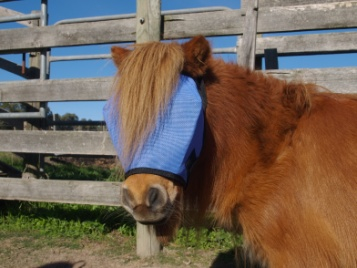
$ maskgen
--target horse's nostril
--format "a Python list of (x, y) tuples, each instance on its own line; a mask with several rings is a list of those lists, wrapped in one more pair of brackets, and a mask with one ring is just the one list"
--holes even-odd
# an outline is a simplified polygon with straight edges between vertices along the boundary
[(148, 202), (148, 206), (155, 210), (155, 209), (159, 209), (163, 207), (166, 203), (167, 197), (166, 193), (162, 189), (155, 187), (151, 187), (148, 192), (148, 196), (147, 198)]
[(128, 189), (124, 188), (122, 188), (122, 204), (123, 206), (128, 208), (133, 209), (134, 205), (134, 199), (131, 193)]
[(154, 203), (158, 200), (159, 196), (159, 194), (160, 194), (158, 189), (156, 188), (150, 188), (149, 191), (148, 195), (149, 203), (150, 204)]

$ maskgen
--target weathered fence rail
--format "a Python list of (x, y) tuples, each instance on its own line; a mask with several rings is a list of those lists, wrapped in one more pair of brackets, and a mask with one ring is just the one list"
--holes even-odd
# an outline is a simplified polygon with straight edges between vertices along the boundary
[[(127, 18), (111, 20), (74, 23), (6, 30), (0, 30), (0, 54), (32, 52), (42, 52), (46, 49), (61, 47), (141, 41), (150, 40), (147, 34), (154, 35), (153, 39), (178, 39), (191, 37), (196, 35), (215, 36), (233, 35), (242, 37), (231, 51), (237, 51), (239, 57), (247, 56), (246, 65), (254, 66), (254, 56), (263, 57), (266, 49), (276, 48), (278, 56), (309, 55), (357, 52), (357, 32), (350, 28), (357, 28), (357, 1), (327, 0), (315, 0), (313, 5), (310, 0), (253, 0), (242, 0), (242, 9), (210, 10), (195, 13), (171, 14), (154, 17), (152, 25), (161, 33), (151, 33), (152, 29), (138, 28), (138, 18)], [(0, 199), (74, 203), (120, 206), (120, 183), (79, 181), (67, 181), (0, 178)], [(30, 131), (18, 131), (0, 130), (0, 151), (27, 154), (33, 153), (48, 155), (88, 155), (105, 156), (116, 155), (107, 132), (97, 132), (81, 131), (73, 132), (65, 131), (57, 132), (44, 130)], [(108, 98), (112, 84), (112, 77), (74, 79), (46, 80), (42, 78), (29, 81), (0, 82), (0, 102), (35, 102), (104, 100)], [(286, 80), (295, 79), (316, 83), (338, 93), (357, 93), (357, 66), (347, 66), (342, 68), (279, 70), (268, 70), (267, 73)], [(18, 74), (22, 67), (0, 58), (0, 67)], [(138, 8), (138, 15), (143, 16), (149, 12), (156, 13), (146, 5), (149, 1), (144, 0)], [(20, 13), (0, 8), (0, 17), (21, 15)], [(22, 21), (23, 25), (32, 26), (32, 22)], [(138, 246), (144, 249), (147, 241)], [(338, 32), (324, 30), (344, 29)], [(249, 24), (246, 20), (252, 20), (254, 25)], [(304, 31), (317, 31), (308, 34)], [(151, 0), (151, 4), (158, 3)]]
[[(79, 23), (22, 29), (2, 30), (0, 42), (0, 53), (7, 53), (57, 47), (122, 42), (134, 42), (136, 37), (136, 18), (127, 19)], [(332, 3), (311, 4), (295, 6), (259, 7), (259, 11), (257, 27), (257, 33), (269, 33), (335, 29), (356, 28), (357, 24), (355, 14), (357, 14), (357, 1), (336, 1)], [(191, 37), (199, 34), (208, 36), (239, 35), (243, 34), (245, 12), (242, 8), (237, 10), (214, 11), (190, 14), (172, 15), (166, 15), (163, 19), (163, 30), (162, 35), (164, 39), (175, 39)]]
[(5, 152), (28, 153), (53, 154), (60, 155), (66, 155), (70, 154), (79, 155), (93, 155), (100, 156), (115, 155), (115, 151), (107, 132), (95, 131), (18, 131), (5, 130), (0, 131), (1, 151)]
[(0, 83), (0, 102), (14, 102), (37, 101), (63, 101), (96, 100), (103, 100), (108, 99), (110, 90), (111, 90), (113, 78), (111, 76), (106, 78), (90, 78), (74, 79), (52, 80), (37, 80), (13, 82)]
[(40, 180), (31, 178), (27, 179), (9, 178), (1, 178), (0, 181), (1, 185), (0, 190), (1, 199), (6, 200), (18, 200), (42, 202), (51, 202), (62, 203), (81, 204), (102, 205), (109, 206), (121, 206), (121, 199), (120, 182), (114, 182), (83, 181), (70, 180)]
[[(92, 78), (74, 79), (52, 80), (46, 80), (42, 81), (38, 80), (0, 83), (0, 102), (18, 102), (41, 101), (68, 101), (105, 100), (108, 98), (112, 84), (112, 77), (105, 78)], [(281, 78), (285, 77), (299, 79), (303, 79), (307, 81), (316, 83), (338, 93), (352, 93), (356, 91), (357, 77), (357, 67), (345, 67), (341, 68), (305, 69), (269, 71), (268, 73), (278, 76)]]

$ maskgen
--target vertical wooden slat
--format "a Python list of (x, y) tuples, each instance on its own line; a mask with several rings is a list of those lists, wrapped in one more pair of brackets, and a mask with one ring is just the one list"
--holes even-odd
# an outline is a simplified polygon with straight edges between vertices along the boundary
[(136, 43), (142, 43), (152, 41), (160, 41), (161, 25), (161, 0), (137, 0), (137, 12), (136, 16), (137, 20), (136, 33)]
[[(41, 177), (41, 173), (43, 168), (44, 162), (44, 155), (40, 154), (24, 154), (25, 171), (22, 176), (25, 178), (28, 177), (32, 177), (37, 178)], [(40, 52), (30, 52), (29, 65), (29, 69), (27, 75), (28, 79), (38, 79), (39, 77), (41, 65), (40, 60)], [(24, 121), (24, 129), (29, 131), (34, 130), (38, 130), (42, 129), (42, 119), (33, 119), (29, 121)], [(41, 106), (41, 102), (26, 102), (26, 112), (38, 112)], [(30, 27), (39, 27), (40, 23), (39, 19), (31, 21)], [(32, 11), (32, 14), (36, 14), (40, 13), (40, 11)]]
[(258, 0), (243, 1), (243, 6), (246, 10), (244, 27), (243, 32), (241, 46), (239, 47), (238, 64), (245, 66), (253, 70), (255, 65), (255, 58), (256, 38), (257, 28), (258, 6)]
[[(152, 41), (160, 41), (161, 27), (161, 0), (137, 0), (137, 10), (136, 43), (142, 43)], [(161, 251), (161, 246), (156, 236), (155, 228), (152, 226), (143, 225), (137, 222), (137, 255), (141, 257), (147, 257), (156, 255)]]

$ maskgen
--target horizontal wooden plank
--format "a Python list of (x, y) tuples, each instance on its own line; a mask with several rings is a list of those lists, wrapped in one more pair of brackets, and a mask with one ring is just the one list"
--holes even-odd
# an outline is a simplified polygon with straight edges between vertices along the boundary
[(336, 29), (357, 27), (357, 22), (356, 18), (357, 10), (357, 1), (348, 1), (339, 3), (337, 2), (322, 4), (315, 4), (295, 6), (268, 8), (260, 8), (258, 16), (258, 33), (277, 32), (297, 31), (312, 30), (317, 30)]
[(54, 47), (73, 46), (80, 45), (109, 43), (135, 41), (135, 18), (132, 19), (127, 19), (93, 22), (69, 24), (40, 27), (36, 27), (24, 29), (1, 30), (0, 51), (5, 52), (19, 51), (29, 49), (36, 49)]
[[(285, 32), (294, 31), (315, 30), (357, 27), (357, 21), (354, 16), (357, 12), (357, 1), (348, 1), (341, 3), (316, 4), (287, 7), (269, 8), (267, 7), (258, 9), (258, 20), (257, 33)], [(242, 35), (245, 10), (232, 10), (230, 11), (222, 11), (194, 14), (188, 14), (165, 16), (164, 33), (164, 39), (189, 37), (201, 34), (210, 36), (221, 35)]]
[[(313, 2), (310, 0), (259, 0), (259, 7), (271, 7), (284, 6), (288, 6), (305, 5), (310, 4)], [(320, 4), (336, 2), (344, 2), (347, 0), (314, 0), (313, 3), (316, 4)], [(244, 0), (243, 2), (246, 1), (250, 1), (248, 0)]]
[(17, 200), (43, 202), (65, 203), (80, 204), (102, 205), (113, 206), (121, 206), (121, 183), (117, 182), (80, 181), (70, 180), (72, 181), (59, 180), (29, 179), (7, 178), (0, 178), (0, 200)]
[[(339, 33), (311, 34), (288, 36), (260, 37), (257, 37), (256, 55), (264, 54), (264, 49), (271, 48), (276, 48), (279, 55), (295, 55), (318, 54), (349, 52), (357, 52), (357, 32), (343, 32)], [(239, 41), (238, 46), (240, 46), (241, 41)]]
[(116, 155), (113, 145), (107, 132), (97, 131), (14, 131), (0, 130), (0, 151), (3, 152), (30, 153), (55, 154), (60, 155), (67, 154), (90, 155)]
[[(5, 17), (20, 16), (25, 14), (6, 8), (0, 6), (0, 17)], [(17, 23), (30, 27), (34, 26), (33, 25), (33, 21), (29, 20), (27, 21), (18, 21)]]
[(168, 15), (164, 16), (164, 24), (163, 39), (173, 39), (177, 38), (190, 37), (198, 35), (211, 36), (243, 34), (244, 20), (245, 11), (238, 9), (240, 10), (231, 10), (201, 13), (174, 15)]
[(19, 102), (42, 101), (66, 101), (71, 100), (75, 101), (82, 100), (105, 100), (109, 97), (113, 82), (113, 77), (105, 77), (103, 78), (70, 79), (56, 80), (48, 80), (40, 81), (42, 80), (21, 81), (0, 83), (0, 102)]
[[(1, 30), (0, 53), (7, 53), (17, 51), (54, 47), (121, 42), (134, 41), (136, 29), (135, 19), (123, 19), (117, 20), (75, 24), (61, 25), (23, 29)], [(260, 33), (293, 31), (319, 29), (350, 28), (357, 27), (357, 20), (354, 18), (357, 13), (357, 1), (346, 1), (348, 2), (336, 3), (318, 4), (271, 8), (265, 7), (259, 8), (258, 21), (258, 32)], [(238, 35), (242, 34), (244, 22), (244, 10), (239, 9), (237, 10), (232, 10), (175, 15), (164, 15), (163, 38), (168, 39), (186, 38), (198, 35), (212, 36), (231, 35)]]
[(357, 68), (325, 68), (323, 69), (305, 69), (283, 70), (270, 70), (266, 71), (267, 74), (271, 74), (278, 78), (288, 80), (295, 80), (308, 82), (315, 83), (333, 92), (340, 93), (353, 94), (357, 94)]
[[(74, 79), (58, 80), (52, 80), (42, 81), (38, 80), (14, 82), (0, 83), (0, 102), (17, 102), (44, 101), (99, 100), (106, 100), (109, 96), (112, 85), (112, 77), (105, 78)], [(320, 75), (318, 82), (336, 92), (349, 91), (354, 91), (357, 83), (357, 67), (347, 67), (345, 68), (335, 68), (311, 69), (298, 70), (297, 73), (316, 74)], [(278, 48), (278, 52), (281, 53), (281, 49), (284, 45), (277, 42), (278, 39), (273, 42), (263, 44), (258, 40), (258, 52), (265, 48), (274, 48), (274, 44)], [(294, 47), (283, 48), (291, 52), (294, 51)], [(335, 82), (340, 80), (343, 74), (343, 85)], [(311, 45), (309, 49), (314, 49)]]

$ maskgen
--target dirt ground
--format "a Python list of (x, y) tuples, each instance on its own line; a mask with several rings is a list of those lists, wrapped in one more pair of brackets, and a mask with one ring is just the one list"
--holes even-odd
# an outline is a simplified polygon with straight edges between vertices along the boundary
[(201, 268), (205, 267), (220, 268), (231, 268), (235, 267), (234, 256), (233, 252), (220, 252), (217, 250), (197, 250), (190, 248), (182, 248), (174, 245), (164, 248), (163, 252), (156, 257), (140, 259), (135, 255), (135, 246), (133, 242), (122, 239), (116, 239), (105, 241), (98, 241), (80, 240), (75, 243), (61, 240), (57, 241), (52, 238), (48, 241), (43, 237), (39, 238), (27, 237), (23, 235), (19, 237), (13, 236), (5, 238), (1, 238), (0, 257), (0, 267), (3, 268), (101, 268), (109, 268), (126, 267), (130, 268), (143, 267), (161, 267), (165, 268), (184, 267), (194, 267)]

